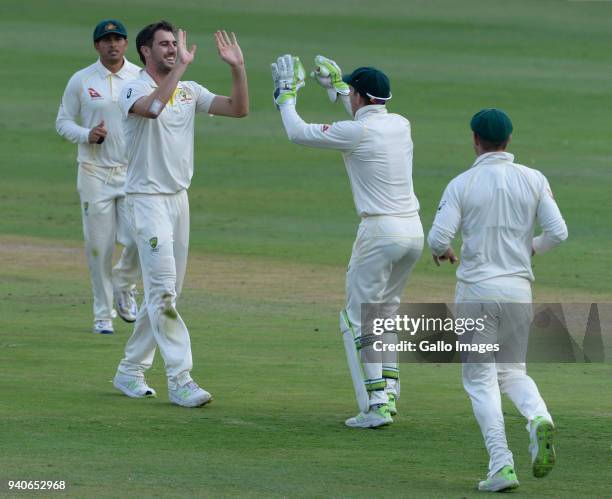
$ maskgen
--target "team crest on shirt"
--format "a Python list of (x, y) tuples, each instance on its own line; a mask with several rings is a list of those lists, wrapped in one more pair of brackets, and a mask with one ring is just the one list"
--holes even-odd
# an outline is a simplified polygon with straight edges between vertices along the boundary
[(445, 206), (446, 202), (446, 200), (443, 200), (439, 206), (438, 205), (437, 211), (441, 211), (444, 206)]
[(89, 204), (88, 202), (84, 202), (83, 205), (83, 209), (85, 217), (86, 216), (88, 215)]
[(103, 98), (101, 94), (93, 88), (89, 87), (88, 90), (89, 96), (90, 96), (92, 100), (97, 99), (101, 99)]
[(181, 88), (177, 91), (176, 97), (177, 101), (182, 104), (187, 104), (192, 102), (193, 98), (190, 93), (188, 93), (185, 89)]
[(157, 237), (153, 237), (149, 239), (149, 243), (151, 248), (153, 252), (155, 252), (159, 251), (158, 244), (158, 239)]

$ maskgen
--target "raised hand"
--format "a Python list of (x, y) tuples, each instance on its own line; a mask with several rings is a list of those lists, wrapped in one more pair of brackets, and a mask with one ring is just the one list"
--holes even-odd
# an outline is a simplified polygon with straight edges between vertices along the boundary
[(180, 29), (178, 30), (177, 51), (177, 62), (186, 65), (190, 64), (194, 60), (196, 49), (196, 45), (192, 45), (190, 50), (187, 50), (187, 35), (186, 31)]
[(244, 58), (240, 47), (238, 44), (235, 33), (231, 32), (231, 40), (225, 30), (219, 30), (215, 32), (215, 37), (218, 53), (220, 58), (231, 66), (236, 67), (244, 65)]
[(305, 72), (303, 66), (298, 57), (288, 54), (278, 58), (276, 62), (271, 65), (272, 76), (275, 88), (274, 95), (274, 100), (277, 106), (290, 103), (295, 104), (297, 96), (297, 91), (305, 85)]
[(336, 62), (321, 55), (317, 55), (315, 58), (315, 69), (310, 75), (324, 88), (327, 90), (331, 102), (336, 102), (338, 95), (349, 96), (349, 87), (342, 79), (342, 71)]

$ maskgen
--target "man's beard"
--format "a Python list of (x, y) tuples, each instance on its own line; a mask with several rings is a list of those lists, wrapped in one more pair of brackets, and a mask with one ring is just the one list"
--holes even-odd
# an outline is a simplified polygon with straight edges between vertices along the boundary
[(161, 74), (166, 75), (170, 73), (172, 69), (173, 66), (167, 66), (164, 60), (162, 59), (157, 62), (156, 67), (158, 73)]

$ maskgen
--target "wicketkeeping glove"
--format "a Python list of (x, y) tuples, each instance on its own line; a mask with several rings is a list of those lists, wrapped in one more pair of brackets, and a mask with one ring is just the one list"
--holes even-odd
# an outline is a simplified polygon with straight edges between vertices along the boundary
[(349, 94), (349, 86), (342, 79), (342, 72), (339, 66), (332, 60), (318, 54), (315, 58), (315, 70), (310, 74), (322, 87), (326, 88), (331, 102), (336, 102), (338, 94), (348, 96)]
[(278, 107), (287, 104), (295, 104), (297, 97), (297, 91), (305, 85), (305, 71), (303, 66), (298, 57), (287, 54), (278, 58), (276, 63), (271, 63), (272, 76), (275, 88), (274, 93), (274, 101)]

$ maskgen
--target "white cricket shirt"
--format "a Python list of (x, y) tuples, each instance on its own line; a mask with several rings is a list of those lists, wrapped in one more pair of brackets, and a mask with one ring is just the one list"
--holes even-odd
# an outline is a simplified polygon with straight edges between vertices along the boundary
[(194, 125), (196, 112), (208, 112), (215, 95), (194, 81), (179, 82), (174, 94), (156, 119), (145, 118), (129, 111), (136, 101), (151, 94), (158, 85), (145, 70), (141, 70), (139, 77), (124, 87), (120, 101), (121, 108), (125, 119), (124, 126), (127, 144), (128, 170), (125, 187), (126, 193), (161, 194), (173, 194), (189, 187), (193, 173)]
[[(116, 73), (111, 72), (99, 61), (75, 73), (69, 81), (65, 90), (56, 120), (56, 129), (59, 134), (74, 143), (78, 143), (78, 162), (104, 167), (126, 166), (127, 162), (123, 129), (123, 118), (119, 104), (120, 93), (125, 84), (138, 76), (140, 68), (124, 59), (123, 67)], [(99, 124), (103, 119), (108, 133), (102, 144), (88, 144), (88, 135), (91, 129)]]
[[(541, 172), (513, 162), (515, 156), (506, 152), (490, 152), (478, 157), (472, 167), (451, 181), (444, 192), (432, 227), (428, 236), (428, 244), (435, 255), (442, 255), (448, 248), (457, 231), (461, 230), (463, 241), (457, 279), (468, 284), (503, 276), (524, 278), (534, 281), (531, 265), (532, 246), (538, 254), (551, 248), (567, 238), (567, 227), (554, 200), (547, 180)], [(536, 220), (542, 228), (543, 234), (533, 239)]]
[(336, 149), (341, 151), (349, 178), (357, 213), (361, 217), (380, 215), (411, 216), (418, 213), (419, 204), (413, 190), (412, 173), (413, 146), (409, 121), (400, 115), (389, 113), (384, 105), (368, 105), (358, 110), (353, 121), (340, 121), (330, 125), (306, 124), (297, 113), (293, 104), (284, 104), (280, 109), (283, 122), (289, 138), (292, 142), (313, 147)]

